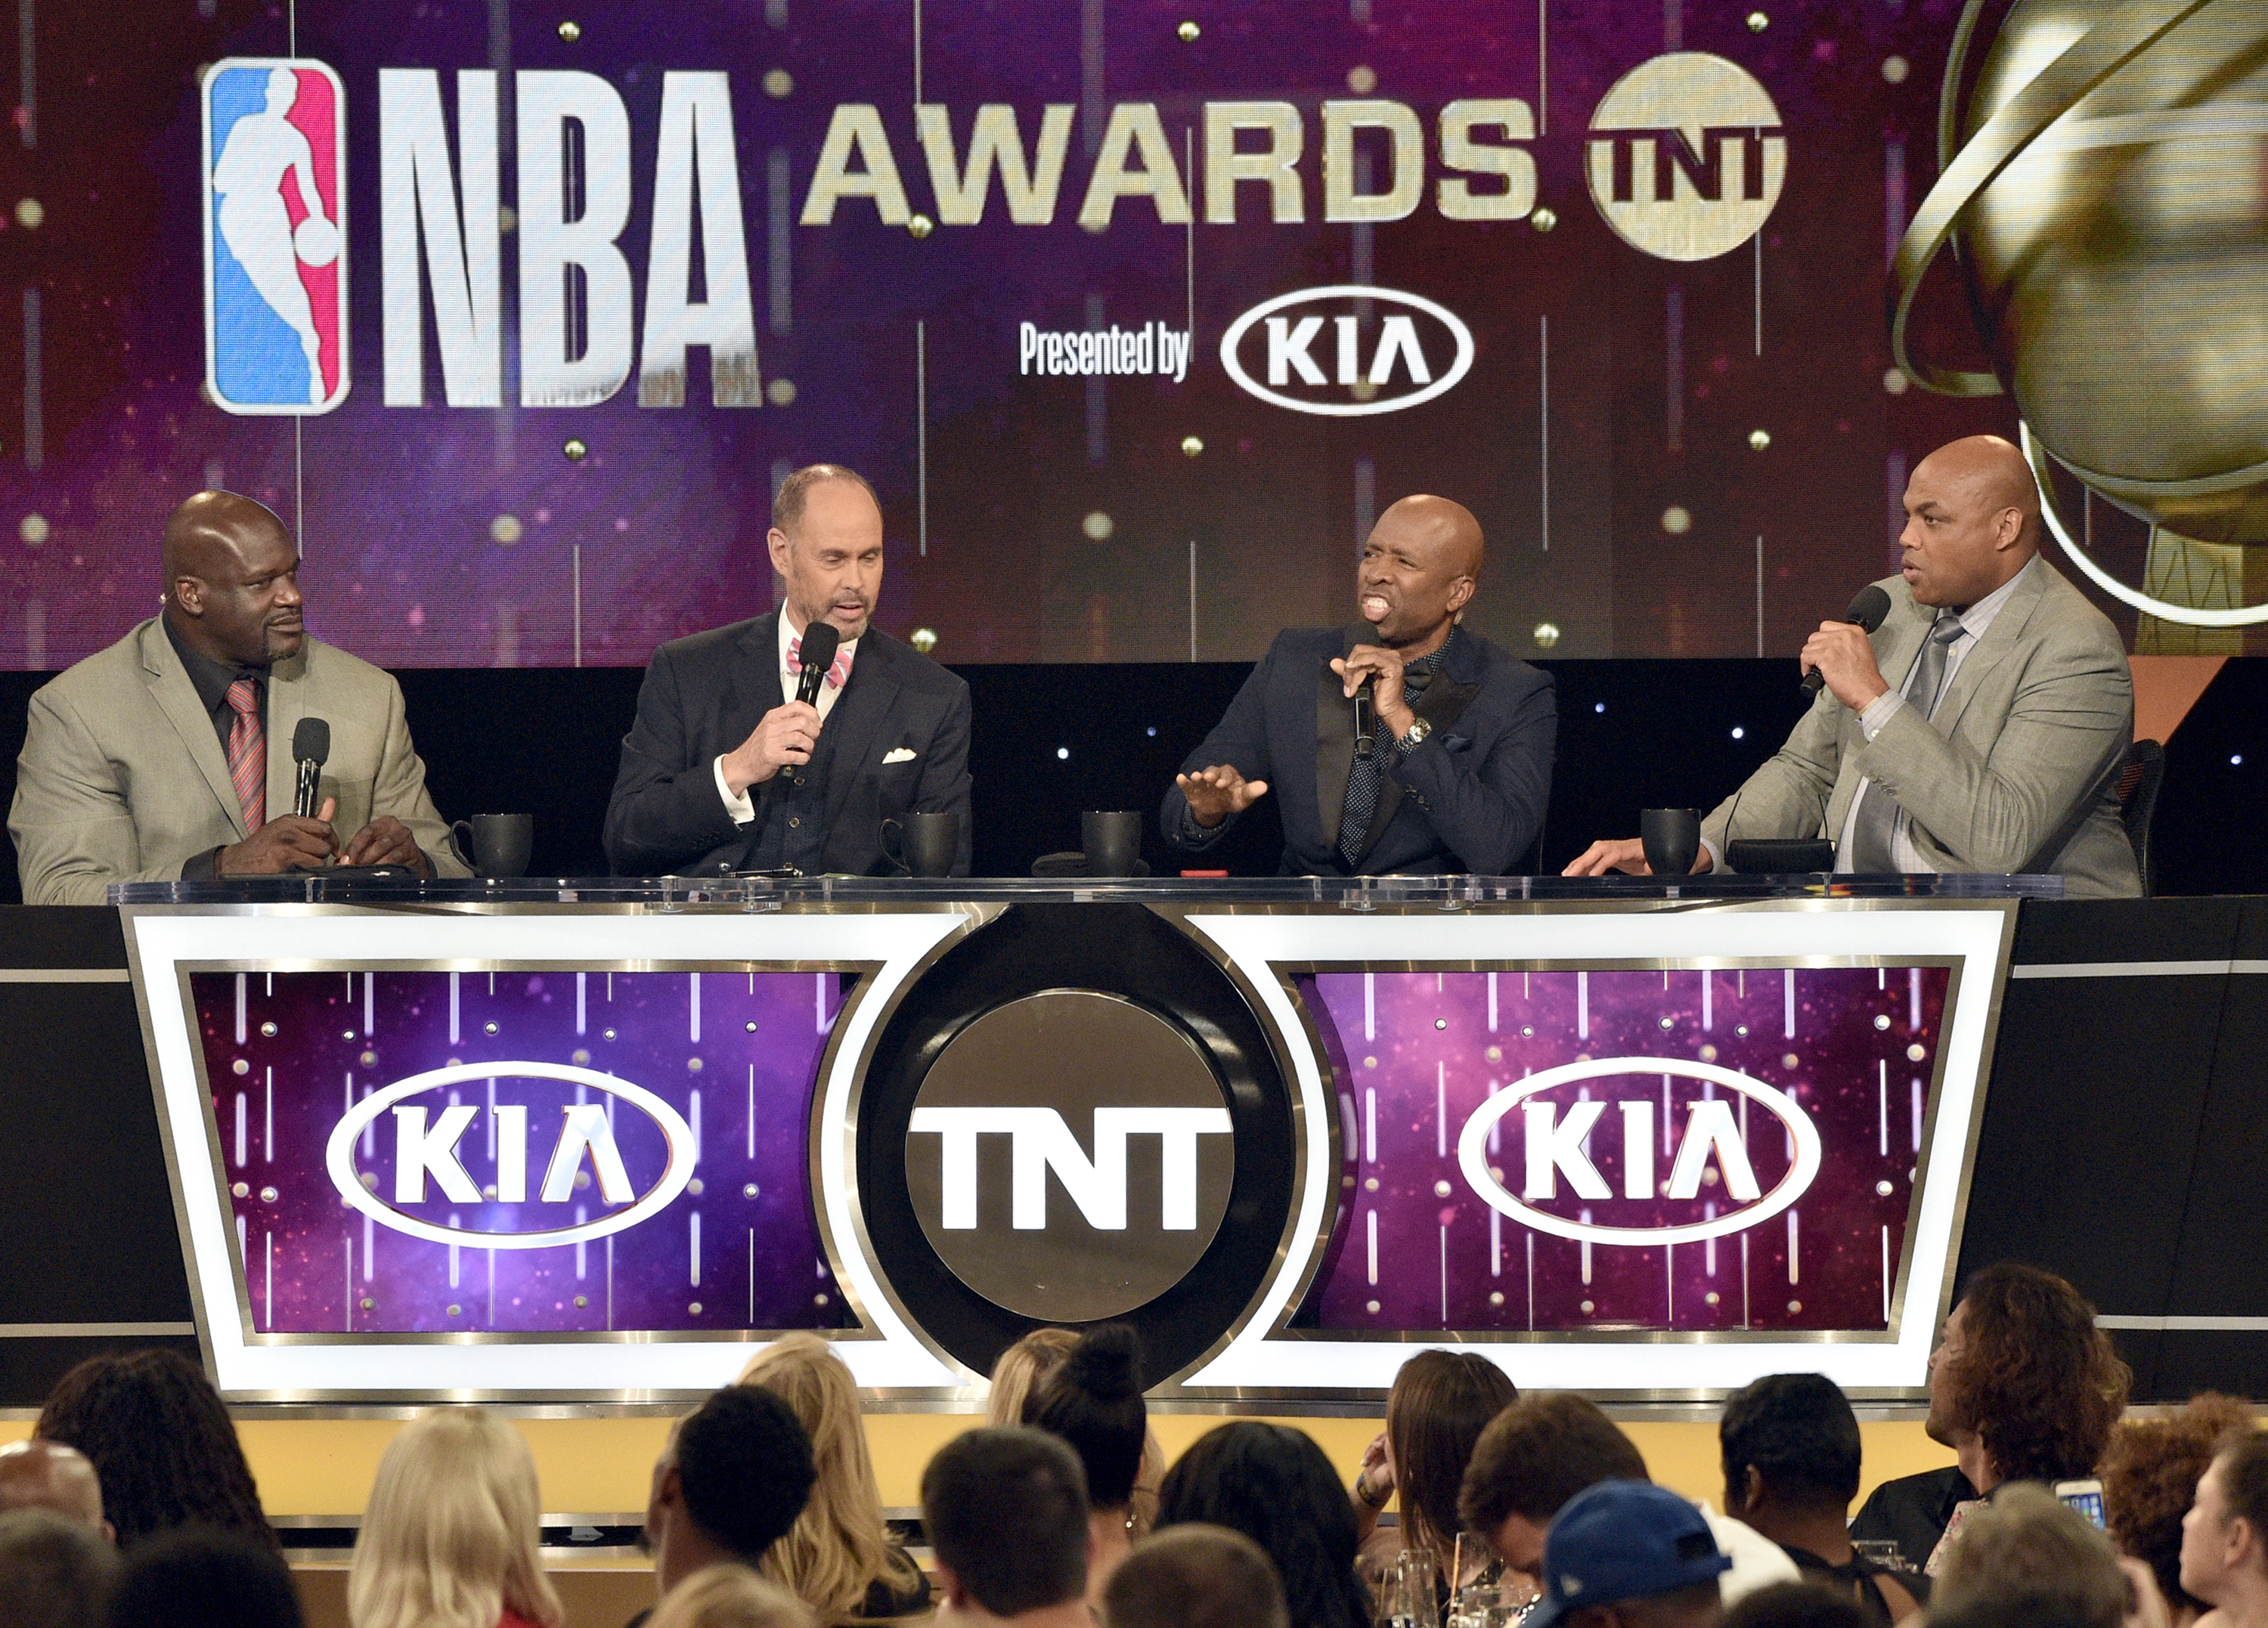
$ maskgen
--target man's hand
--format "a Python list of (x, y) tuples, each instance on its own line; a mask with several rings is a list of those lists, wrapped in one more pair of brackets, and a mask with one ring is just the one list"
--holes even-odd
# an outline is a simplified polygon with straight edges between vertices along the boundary
[(1346, 658), (1333, 658), (1329, 667), (1343, 678), (1344, 697), (1351, 699), (1366, 678), (1372, 680), (1373, 703), (1379, 717), (1396, 737), (1406, 734), (1416, 721), (1414, 713), (1404, 702), (1404, 660), (1398, 652), (1382, 646), (1357, 645)]
[(770, 781), (783, 766), (808, 763), (821, 727), (817, 709), (808, 703), (792, 701), (766, 713), (752, 734), (724, 760), (724, 776), (726, 785), (737, 796), (749, 786)]
[(1176, 783), (1186, 797), (1197, 825), (1209, 829), (1219, 825), (1232, 814), (1241, 814), (1268, 792), (1267, 781), (1256, 780), (1247, 781), (1233, 765), (1210, 766), (1193, 774), (1177, 774)]
[[(1563, 870), (1563, 876), (1599, 876), (1616, 870), (1633, 875), (1645, 876), (1653, 874), (1645, 856), (1643, 842), (1638, 839), (1597, 840)], [(1695, 875), (1712, 870), (1713, 862), (1705, 845), (1699, 849), (1691, 869)]]
[(432, 875), (431, 863), (407, 826), (395, 817), (383, 816), (367, 825), (347, 845), (343, 862), (355, 865), (401, 865), (410, 869), (430, 880)]
[(1852, 622), (1830, 620), (1824, 622), (1806, 642), (1799, 659), (1803, 672), (1816, 668), (1832, 694), (1852, 712), (1860, 712), (1889, 689), (1880, 674), (1867, 632)]
[(294, 869), (320, 869), (328, 865), (338, 852), (337, 840), (329, 823), (335, 813), (335, 798), (326, 798), (317, 817), (284, 816), (269, 821), (245, 841), (222, 848), (215, 867), (219, 876), (274, 875)]

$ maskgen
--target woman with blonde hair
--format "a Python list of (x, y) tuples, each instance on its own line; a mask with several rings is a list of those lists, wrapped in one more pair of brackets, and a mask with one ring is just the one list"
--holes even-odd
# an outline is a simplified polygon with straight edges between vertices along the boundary
[(824, 1341), (807, 1332), (793, 1332), (774, 1341), (748, 1363), (737, 1382), (770, 1390), (787, 1404), (810, 1437), (817, 1480), (795, 1525), (765, 1553), (759, 1570), (808, 1603), (822, 1622), (839, 1625), (923, 1611), (929, 1604), (929, 1584), (918, 1567), (887, 1535), (852, 1375)]
[(347, 1578), (349, 1617), (354, 1628), (562, 1628), (565, 1613), (539, 1560), (541, 1498), (533, 1457), (520, 1434), (500, 1417), (478, 1408), (453, 1408), (425, 1412), (399, 1433), (383, 1455)]
[(666, 1597), (646, 1620), (643, 1628), (814, 1628), (815, 1621), (808, 1606), (786, 1589), (741, 1565), (724, 1564), (709, 1566), (687, 1578)]
[[(990, 1371), (986, 1423), (993, 1426), (1014, 1426), (1031, 1423), (1035, 1395), (1057, 1371), (1079, 1342), (1080, 1335), (1071, 1329), (1047, 1326), (1032, 1330), (1002, 1352)], [(1164, 1454), (1154, 1431), (1146, 1434), (1138, 1475), (1126, 1507), (1126, 1531), (1130, 1541), (1148, 1536), (1154, 1526), (1160, 1485), (1165, 1471)]]

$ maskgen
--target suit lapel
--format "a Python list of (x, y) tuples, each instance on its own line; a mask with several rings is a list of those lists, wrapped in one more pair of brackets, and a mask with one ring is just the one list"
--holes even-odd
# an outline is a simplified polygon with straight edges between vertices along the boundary
[(2045, 585), (2044, 568), (2027, 567), (2027, 578), (2018, 585), (1977, 643), (1964, 656), (1931, 722), (1946, 738), (1952, 738), (1966, 708), (1992, 673), (2017, 649), (2026, 625), (2041, 601)]
[(723, 721), (727, 734), (739, 730), (725, 750), (738, 746), (765, 714), (782, 705), (785, 700), (777, 641), (779, 611), (754, 620), (735, 648), (736, 656), (725, 673), (726, 702)]
[(216, 731), (158, 618), (145, 625), (142, 634), (140, 655), (151, 695), (179, 735), (185, 748), (240, 840), (249, 836)]
[[(1354, 756), (1352, 703), (1344, 693), (1343, 680), (1331, 670), (1328, 657), (1320, 664), (1316, 681), (1316, 795), (1322, 835), (1326, 847), (1336, 852), (1344, 803), (1345, 790)], [(1343, 656), (1354, 646), (1355, 633), (1343, 630), (1338, 654)]]
[(834, 737), (828, 796), (827, 830), (832, 833), (852, 787), (864, 774), (883, 739), (881, 728), (898, 696), (900, 686), (891, 670), (891, 651), (878, 632), (869, 630), (854, 658), (850, 675), (822, 730)]
[[(1478, 682), (1459, 681), (1444, 671), (1436, 673), (1412, 706), (1413, 715), (1429, 724), (1435, 734), (1444, 731), (1460, 715), (1479, 692)], [(1397, 776), (1381, 772), (1377, 806), (1356, 862), (1358, 866), (1367, 858), (1394, 819), (1403, 796), (1403, 785)]]
[[(306, 713), (306, 672), (308, 660), (307, 643), (304, 639), (300, 654), (271, 668), (268, 683), (266, 808), (269, 818), (292, 812), (297, 785), (296, 768), (291, 751), (298, 725)], [(342, 843), (351, 839), (357, 832), (347, 831), (339, 833)]]

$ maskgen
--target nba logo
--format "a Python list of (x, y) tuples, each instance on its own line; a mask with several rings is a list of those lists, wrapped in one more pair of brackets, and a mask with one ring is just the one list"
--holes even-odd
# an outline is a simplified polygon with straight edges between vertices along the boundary
[(329, 412), (343, 400), (349, 389), (344, 224), (344, 100), (342, 85), (333, 68), (313, 60), (231, 58), (212, 65), (203, 79), (206, 384), (216, 404), (232, 414), (306, 416)]

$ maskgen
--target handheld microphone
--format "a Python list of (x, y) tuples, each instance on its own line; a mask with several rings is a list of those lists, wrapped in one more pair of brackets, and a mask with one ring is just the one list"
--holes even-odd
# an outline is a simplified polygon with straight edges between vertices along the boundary
[(1355, 738), (1355, 752), (1358, 757), (1367, 758), (1373, 754), (1374, 720), (1373, 678), (1366, 675), (1353, 697)]
[(796, 700), (802, 704), (814, 704), (827, 673), (836, 657), (841, 635), (834, 624), (824, 620), (814, 620), (804, 629), (799, 649), (799, 671)]
[(319, 810), (319, 775), (330, 751), (330, 727), (325, 719), (306, 716), (295, 727), (291, 749), (296, 768), (296, 780), (293, 814), (305, 818), (313, 818)]
[[(1843, 620), (1854, 624), (1870, 634), (1881, 626), (1891, 608), (1891, 602), (1887, 593), (1878, 586), (1870, 584), (1859, 591), (1846, 608)], [(1806, 694), (1815, 696), (1825, 684), (1822, 674), (1815, 667), (1808, 671), (1802, 679), (1801, 687)]]

